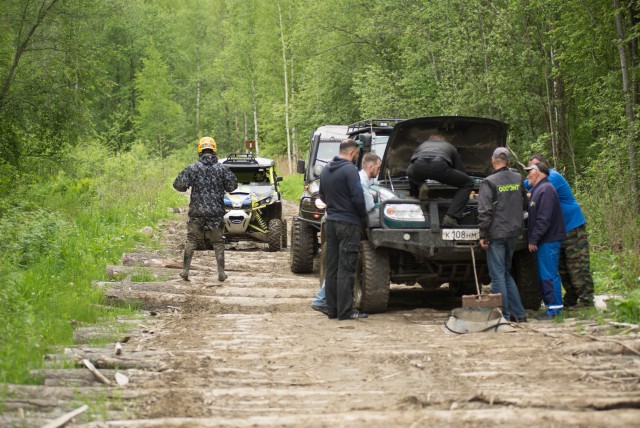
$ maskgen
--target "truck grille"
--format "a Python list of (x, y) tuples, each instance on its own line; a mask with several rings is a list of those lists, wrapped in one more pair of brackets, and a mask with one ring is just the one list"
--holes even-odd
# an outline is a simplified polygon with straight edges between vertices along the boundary
[[(467, 205), (464, 210), (463, 215), (459, 222), (461, 226), (478, 226), (478, 208), (476, 204), (472, 205)], [(444, 217), (448, 210), (449, 206), (439, 205), (438, 208), (438, 213), (441, 224)]]

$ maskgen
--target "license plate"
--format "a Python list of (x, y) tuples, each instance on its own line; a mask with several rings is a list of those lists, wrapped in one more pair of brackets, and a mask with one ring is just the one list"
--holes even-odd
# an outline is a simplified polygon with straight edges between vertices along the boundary
[(468, 241), (479, 240), (479, 229), (442, 229), (442, 240), (451, 240)]

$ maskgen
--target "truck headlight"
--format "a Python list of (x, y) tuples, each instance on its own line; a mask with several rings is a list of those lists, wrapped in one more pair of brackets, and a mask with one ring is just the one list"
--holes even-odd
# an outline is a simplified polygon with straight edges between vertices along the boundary
[(319, 192), (320, 180), (318, 179), (309, 183), (307, 187), (308, 190), (312, 195), (317, 193)]
[(387, 204), (384, 209), (384, 213), (385, 217), (393, 220), (402, 221), (426, 221), (425, 217), (422, 210), (420, 206), (415, 204)]

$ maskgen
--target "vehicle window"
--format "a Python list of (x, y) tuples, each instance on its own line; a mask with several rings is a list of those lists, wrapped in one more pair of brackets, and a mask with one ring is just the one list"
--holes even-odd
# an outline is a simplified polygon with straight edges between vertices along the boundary
[[(333, 157), (337, 156), (339, 152), (340, 141), (321, 141), (318, 145), (318, 151), (315, 159), (320, 159), (326, 161), (333, 159)], [(325, 164), (327, 162), (320, 162), (321, 164)]]
[(389, 136), (375, 136), (372, 143), (372, 152), (376, 154), (381, 158), (383, 157), (389, 138)]

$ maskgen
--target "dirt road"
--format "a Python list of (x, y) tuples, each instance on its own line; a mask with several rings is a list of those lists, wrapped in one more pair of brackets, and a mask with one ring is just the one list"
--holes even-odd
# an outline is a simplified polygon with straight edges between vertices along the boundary
[[(162, 268), (180, 261), (179, 246), (185, 238), (183, 221), (168, 225), (162, 250), (129, 256), (165, 276), (163, 281), (140, 283), (128, 279), (110, 285), (111, 294), (144, 299), (143, 309), (152, 313), (123, 346), (123, 355), (140, 362), (120, 370), (132, 379), (126, 387), (98, 385), (84, 387), (81, 391), (103, 390), (106, 411), (77, 419), (72, 426), (109, 427), (334, 426), (469, 426), (473, 427), (520, 426), (640, 426), (640, 340), (637, 329), (621, 334), (611, 325), (569, 318), (562, 324), (533, 321), (510, 333), (451, 334), (442, 327), (452, 308), (446, 301), (428, 306), (429, 297), (417, 291), (393, 292), (393, 308), (388, 312), (357, 321), (332, 321), (309, 307), (318, 286), (317, 274), (295, 275), (289, 271), (289, 250), (270, 254), (263, 245), (241, 244), (226, 252), (229, 280), (218, 283), (213, 252), (198, 252), (193, 264), (202, 269), (192, 271), (192, 282), (181, 281), (177, 269)], [(287, 204), (288, 220), (296, 208)], [(420, 295), (420, 305), (406, 303)]]

